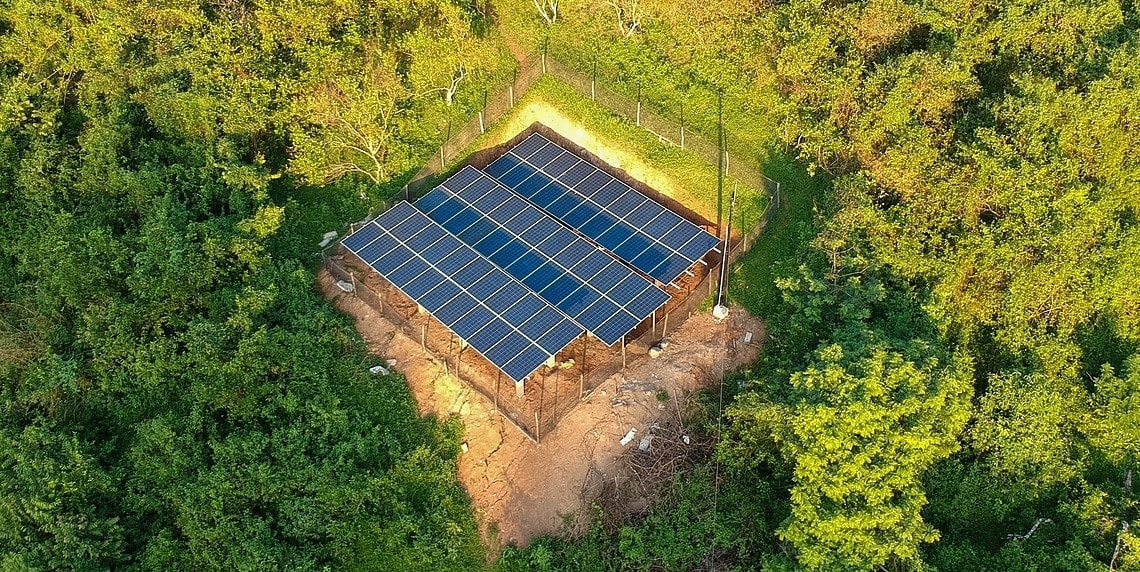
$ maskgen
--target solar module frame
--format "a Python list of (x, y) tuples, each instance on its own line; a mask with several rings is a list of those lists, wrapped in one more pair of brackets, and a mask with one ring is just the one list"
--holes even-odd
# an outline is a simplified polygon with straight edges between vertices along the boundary
[(487, 166), (486, 172), (535, 204), (584, 234), (636, 268), (664, 283), (672, 283), (693, 264), (720, 244), (720, 239), (540, 134), (534, 133)]
[[(473, 167), (468, 166), (413, 203), (437, 223), (461, 238), (467, 236), (475, 240), (468, 244), (569, 316), (604, 343), (612, 345), (668, 301), (669, 295), (553, 218), (489, 176)], [(487, 220), (496, 228), (490, 232), (469, 234), (470, 229)], [(615, 300), (609, 290), (622, 285), (619, 299)], [(473, 219), (464, 215), (471, 209), (482, 216)], [(509, 240), (498, 240), (496, 232), (508, 236)]]
[[(584, 332), (583, 328), (432, 220), (409, 203), (401, 201), (343, 240), (342, 245), (428, 311), (515, 382), (522, 381)], [(411, 249), (410, 244), (417, 244), (422, 249)]]

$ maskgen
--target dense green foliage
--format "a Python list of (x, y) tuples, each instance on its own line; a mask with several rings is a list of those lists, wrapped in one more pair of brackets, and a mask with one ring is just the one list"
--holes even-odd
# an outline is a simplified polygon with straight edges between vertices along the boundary
[[(224, 3), (175, 7), (146, 3), (105, 3), (98, 7), (18, 0), (4, 3), (0, 19), (0, 306), (0, 561), (4, 569), (304, 570), (324, 567), (469, 569), (483, 562), (476, 523), (454, 475), (459, 426), (420, 419), (401, 377), (372, 377), (362, 340), (313, 290), (313, 256), (320, 233), (363, 213), (360, 180), (380, 181), (413, 168), (438, 140), (437, 122), (465, 102), (433, 92), (446, 63), (431, 51), (451, 42), (478, 44), (477, 16), (464, 7), (443, 3), (372, 5), (337, 3), (285, 6)], [(319, 201), (298, 183), (332, 181), (349, 171), (361, 175), (321, 189)], [(494, 51), (491, 55), (466, 80), (493, 73)]]
[[(677, 517), (704, 531), (707, 558), (750, 568), (1004, 570), (1116, 570), (1140, 567), (1137, 536), (1125, 530), (1137, 517), (1140, 499), (1127, 477), (1137, 471), (1137, 396), (1139, 216), (1140, 14), (1131, 2), (962, 4), (886, 1), (826, 3), (808, 0), (767, 5), (715, 2), (618, 2), (562, 4), (560, 21), (550, 25), (533, 15), (512, 22), (548, 30), (550, 49), (588, 69), (596, 53), (608, 72), (657, 101), (708, 108), (708, 90), (725, 93), (725, 125), (752, 133), (770, 151), (756, 150), (791, 197), (762, 242), (733, 272), (734, 297), (769, 320), (770, 343), (731, 405), (715, 464), (728, 471), (725, 489), (744, 479), (775, 507), (763, 528), (776, 528), (759, 552), (740, 552), (725, 539), (752, 536), (755, 520), (725, 533), (738, 512), (724, 504), (714, 519), (692, 521), (674, 499)], [(622, 553), (605, 560), (612, 569), (640, 569), (645, 553)], [(613, 540), (655, 533), (649, 520), (629, 523)], [(810, 177), (782, 164), (780, 147), (795, 152)], [(687, 569), (656, 551), (647, 560), (664, 569)], [(573, 562), (573, 547), (543, 550)]]
[[(312, 292), (312, 253), (321, 232), (350, 219), (405, 181), (440, 141), (440, 125), (469, 115), (486, 87), (505, 77), (504, 44), (530, 53), (543, 47), (586, 72), (598, 60), (600, 75), (629, 96), (639, 91), (650, 106), (714, 137), (720, 100), (731, 145), (782, 182), (785, 199), (763, 239), (732, 273), (731, 295), (767, 320), (771, 337), (759, 362), (727, 381), (726, 414), (708, 419), (720, 442), (714, 458), (676, 479), (647, 516), (610, 531), (598, 524), (582, 539), (548, 538), (502, 553), (502, 570), (681, 570), (699, 568), (858, 570), (1140, 570), (1139, 494), (1140, 413), (1140, 12), (1134, 2), (911, 3), (900, 1), (747, 3), (701, 0), (582, 0), (561, 2), (556, 17), (529, 0), (266, 3), (75, 3), (5, 0), (0, 6), (0, 561), (5, 569), (476, 568), (483, 563), (475, 522), (454, 477), (457, 426), (418, 418), (400, 378), (373, 378), (359, 337)], [(716, 201), (706, 177), (692, 177), (693, 198)], [(692, 158), (662, 152), (660, 168), (684, 165)], [(600, 130), (612, 138), (633, 127), (607, 123)]]

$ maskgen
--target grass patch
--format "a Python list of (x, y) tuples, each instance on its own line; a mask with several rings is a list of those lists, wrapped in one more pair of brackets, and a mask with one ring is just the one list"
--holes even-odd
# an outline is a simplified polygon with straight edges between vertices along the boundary
[(817, 233), (815, 214), (817, 201), (823, 197), (830, 185), (830, 180), (822, 175), (811, 176), (788, 154), (774, 154), (766, 170), (770, 176), (781, 182), (781, 205), (756, 243), (732, 269), (728, 282), (730, 299), (743, 306), (756, 315), (770, 315), (782, 301), (774, 282), (776, 278), (786, 274), (798, 264), (799, 256)]
[[(544, 76), (519, 100), (511, 111), (451, 162), (449, 170), (468, 160), (475, 151), (504, 143), (535, 121), (540, 121), (651, 187), (676, 199), (707, 219), (716, 221), (718, 201), (717, 168), (694, 154), (662, 141), (655, 135), (639, 127), (623, 116), (610, 111), (580, 94), (571, 87), (549, 76)], [(766, 192), (751, 187), (730, 177), (725, 182), (726, 195), (735, 185), (738, 190), (738, 203), (743, 220), (757, 220), (769, 200)]]

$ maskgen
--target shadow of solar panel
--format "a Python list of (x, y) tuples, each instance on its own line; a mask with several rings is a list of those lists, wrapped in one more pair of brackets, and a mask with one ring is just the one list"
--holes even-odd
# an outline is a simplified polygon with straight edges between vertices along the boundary
[(562, 186), (556, 183), (549, 183), (541, 188), (529, 197), (532, 201), (541, 208), (546, 209), (556, 201), (565, 195), (566, 189)]
[(546, 209), (547, 211), (556, 217), (563, 218), (574, 208), (579, 204), (578, 199), (568, 194), (563, 194), (562, 196), (549, 205)]
[(509, 265), (506, 269), (512, 275), (523, 281), (538, 267), (544, 262), (544, 258), (535, 251), (528, 249), (513, 263)]
[(483, 219), (478, 219), (465, 229), (456, 234), (462, 241), (470, 245), (473, 245), (484, 239), (496, 229), (495, 225), (488, 221)]
[(583, 227), (587, 221), (593, 218), (601, 212), (600, 208), (592, 204), (583, 202), (579, 204), (574, 208), (563, 218), (564, 222), (575, 228)]
[(462, 210), (462, 205), (450, 200), (444, 200), (430, 211), (424, 210), (431, 219), (438, 223), (442, 223), (452, 218)]
[(552, 264), (544, 263), (524, 279), (523, 282), (534, 291), (539, 292), (550, 285), (561, 276), (562, 272)]
[(536, 174), (526, 179), (517, 185), (515, 191), (522, 196), (527, 197), (532, 197), (544, 187), (550, 183), (551, 179), (540, 173)]
[(433, 189), (417, 200), (416, 203), (417, 208), (428, 214), (447, 200), (447, 195), (438, 189)]
[(540, 295), (549, 302), (557, 307), (560, 303), (581, 286), (581, 282), (568, 275), (561, 275), (542, 291)]
[[(591, 305), (602, 299), (603, 295), (590, 287), (582, 286), (573, 291), (559, 302), (556, 306), (568, 314), (574, 316), (578, 316), (581, 320), (591, 324), (594, 327), (601, 322), (599, 317), (595, 315), (586, 316), (585, 312)], [(614, 305), (615, 312), (620, 310)], [(615, 339), (608, 343), (613, 343)]]

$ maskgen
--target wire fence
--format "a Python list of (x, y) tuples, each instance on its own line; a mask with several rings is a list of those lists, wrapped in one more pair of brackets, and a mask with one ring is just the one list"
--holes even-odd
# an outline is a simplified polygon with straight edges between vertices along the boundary
[[(323, 255), (323, 265), (333, 278), (352, 284), (352, 294), (380, 314), (444, 364), (445, 369), (479, 393), (507, 420), (533, 441), (540, 442), (573, 407), (628, 364), (627, 344), (654, 345), (694, 314), (703, 310), (702, 306), (717, 290), (722, 256), (712, 253), (681, 286), (665, 309), (657, 312), (623, 339), (619, 350), (584, 335), (561, 352), (526, 383), (518, 386), (475, 352), (411, 299), (363, 265), (353, 265), (354, 256), (341, 249), (336, 256)], [(741, 154), (733, 153), (732, 138), (722, 130), (715, 138), (723, 142), (715, 145), (706, 135), (690, 129), (682, 106), (675, 121), (649, 109), (641, 99), (626, 97), (598, 82), (597, 74), (587, 75), (544, 55), (520, 67), (510, 83), (493, 93), (486, 93), (484, 107), (472, 120), (453, 132), (449, 125), (446, 140), (430, 160), (406, 185), (402, 196), (389, 198), (379, 209), (381, 213), (398, 200), (413, 200), (432, 188), (454, 160), (494, 123), (504, 118), (542, 75), (553, 76), (586, 97), (656, 135), (660, 141), (689, 151), (721, 169), (721, 173), (757, 190), (766, 191), (770, 199), (756, 220), (733, 220), (734, 230), (726, 256), (729, 266), (739, 260), (754, 243), (782, 202), (780, 184), (764, 175), (747, 146), (740, 144)], [(695, 217), (684, 205), (649, 188), (637, 189), (690, 219)], [(700, 123), (708, 126), (707, 112)]]
[[(455, 159), (493, 124), (502, 119), (543, 75), (552, 76), (598, 104), (656, 135), (661, 142), (692, 152), (710, 164), (721, 167), (726, 175), (754, 189), (775, 194), (780, 184), (763, 174), (754, 146), (749, 138), (721, 129), (711, 138), (692, 129), (693, 113), (699, 113), (697, 125), (719, 125), (719, 119), (707, 117), (706, 105), (690, 109), (688, 123), (683, 103), (676, 108), (676, 121), (651, 110), (641, 97), (630, 98), (607, 86), (605, 81), (598, 82), (596, 69), (590, 76), (543, 54), (533, 61), (520, 65), (511, 82), (494, 92), (485, 92), (484, 107), (469, 122), (454, 131), (448, 125), (446, 140), (423, 167), (404, 188), (404, 197), (410, 200), (426, 192)], [(723, 139), (723, 145), (714, 144), (714, 139)]]
[(473, 351), (444, 325), (384, 279), (371, 271), (352, 255), (341, 250), (337, 255), (323, 255), (323, 266), (334, 279), (350, 285), (351, 294), (385, 318), (411, 340), (419, 341), (423, 352), (442, 363), (447, 374), (452, 375), (477, 392), (506, 420), (536, 443), (555, 429), (559, 421), (581, 401), (587, 398), (605, 381), (625, 367), (624, 347), (608, 347), (589, 336), (580, 336), (522, 384), (517, 385), (492, 364)]

